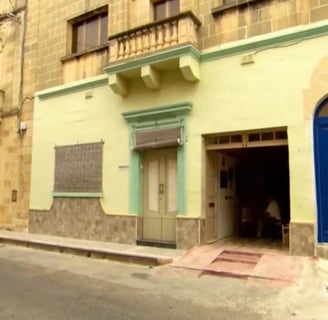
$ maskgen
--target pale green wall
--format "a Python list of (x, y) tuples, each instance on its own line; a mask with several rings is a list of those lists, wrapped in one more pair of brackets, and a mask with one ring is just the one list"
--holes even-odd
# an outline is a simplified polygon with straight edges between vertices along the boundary
[(34, 116), (33, 143), (33, 157), (31, 185), (31, 201), (30, 208), (37, 209), (49, 209), (52, 203), (52, 195), (54, 180), (54, 145), (66, 145), (104, 140), (103, 159), (103, 182), (104, 196), (102, 202), (105, 211), (117, 214), (126, 214), (128, 210), (128, 185), (129, 173), (128, 168), (118, 168), (129, 164), (129, 155), (127, 125), (120, 113), (120, 98), (111, 95), (108, 86), (103, 86), (98, 88), (88, 89), (87, 92), (92, 92), (93, 98), (85, 99), (85, 91), (43, 100), (36, 98)]
[(313, 170), (312, 133), (312, 122), (304, 120), (303, 101), (303, 90), (308, 87), (314, 67), (325, 54), (327, 38), (323, 37), (291, 45), (255, 53), (255, 64), (241, 66), (239, 55), (201, 64), (201, 82), (194, 84), (185, 82), (178, 72), (164, 73), (161, 78), (162, 88), (158, 91), (147, 90), (140, 79), (130, 83), (129, 96), (122, 98), (113, 94), (107, 86), (92, 90), (94, 94), (93, 99), (85, 99), (84, 92), (80, 92), (35, 102), (31, 203), (31, 209), (47, 209), (51, 206), (54, 167), (53, 158), (53, 146), (57, 145), (104, 140), (104, 210), (109, 213), (128, 213), (128, 169), (118, 169), (119, 164), (129, 164), (128, 133), (128, 126), (121, 115), (122, 112), (144, 109), (184, 101), (191, 101), (193, 105), (192, 112), (187, 116), (188, 138), (186, 145), (186, 217), (199, 217), (201, 213), (202, 189), (202, 155), (201, 134), (286, 126), (288, 127), (291, 189), (291, 217), (293, 221), (304, 222), (312, 222), (315, 218), (315, 200)]

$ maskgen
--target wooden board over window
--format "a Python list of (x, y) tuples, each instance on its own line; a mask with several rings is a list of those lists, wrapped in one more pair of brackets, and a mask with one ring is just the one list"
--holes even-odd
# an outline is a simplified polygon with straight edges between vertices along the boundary
[(93, 143), (63, 146), (55, 147), (55, 179), (54, 192), (70, 192), (91, 193), (102, 192), (102, 161), (103, 145), (103, 142)]
[(155, 129), (135, 131), (134, 136), (134, 150), (144, 150), (148, 149), (161, 148), (178, 146), (182, 144), (182, 130), (181, 126), (176, 128)]

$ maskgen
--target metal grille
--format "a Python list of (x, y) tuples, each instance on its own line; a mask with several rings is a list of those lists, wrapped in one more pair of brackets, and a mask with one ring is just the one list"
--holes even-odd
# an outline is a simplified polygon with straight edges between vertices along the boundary
[(167, 147), (180, 145), (182, 144), (181, 133), (181, 127), (176, 128), (157, 129), (138, 131), (134, 132), (134, 138), (135, 142), (134, 149), (137, 150), (141, 150), (145, 149), (154, 148)]
[(55, 147), (55, 179), (54, 192), (102, 192), (102, 163), (103, 143), (86, 143), (88, 144), (83, 144)]

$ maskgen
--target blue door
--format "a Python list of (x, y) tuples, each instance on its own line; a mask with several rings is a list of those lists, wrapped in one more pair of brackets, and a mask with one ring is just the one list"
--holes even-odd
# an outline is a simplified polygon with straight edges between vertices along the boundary
[[(315, 119), (314, 126), (315, 152), (316, 179), (317, 195), (318, 226), (318, 242), (328, 242), (328, 117), (325, 113), (317, 112)], [(323, 107), (327, 107), (326, 103)]]

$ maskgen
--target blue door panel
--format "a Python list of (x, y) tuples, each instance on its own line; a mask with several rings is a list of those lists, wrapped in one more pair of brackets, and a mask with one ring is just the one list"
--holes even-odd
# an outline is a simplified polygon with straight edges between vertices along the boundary
[(317, 198), (318, 216), (318, 242), (328, 242), (328, 118), (326, 117), (324, 118), (317, 118), (315, 122), (315, 149), (316, 171)]

